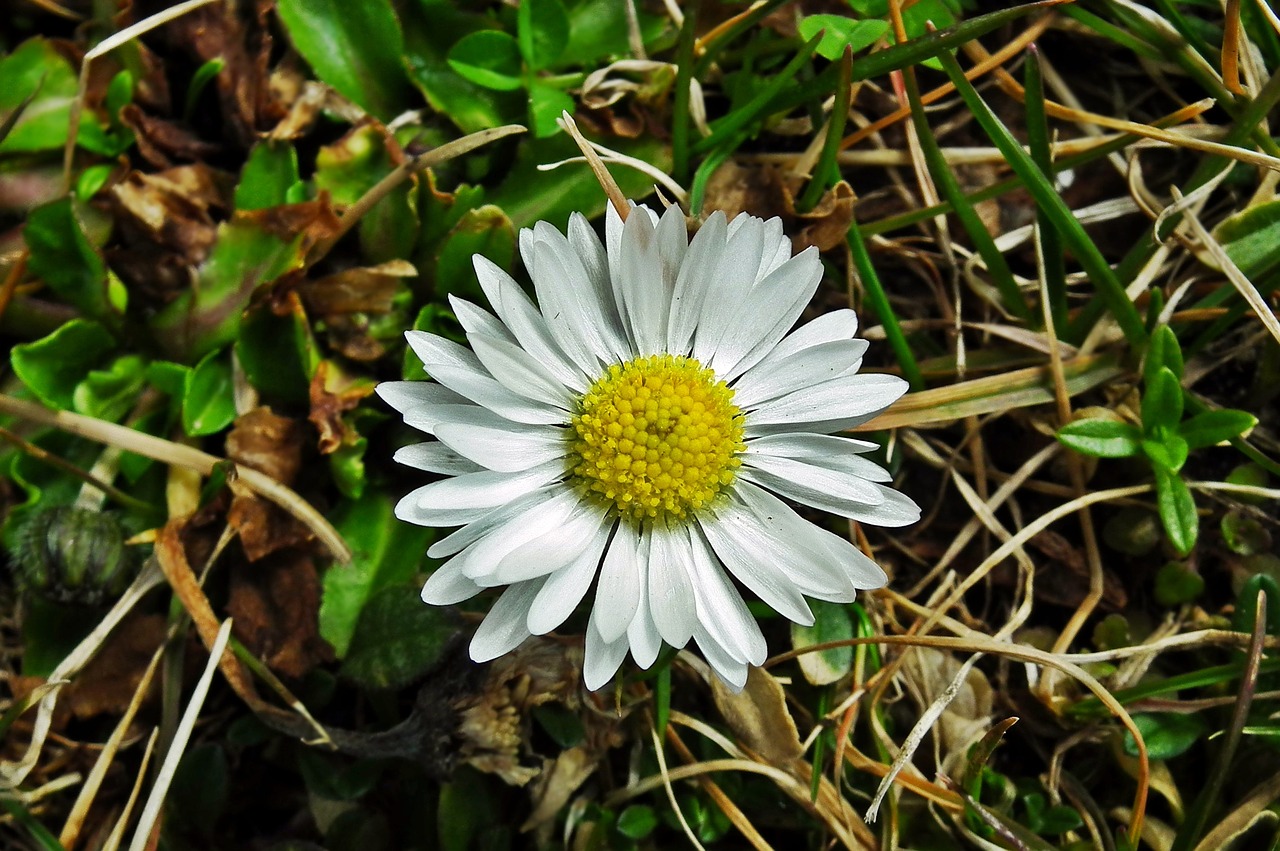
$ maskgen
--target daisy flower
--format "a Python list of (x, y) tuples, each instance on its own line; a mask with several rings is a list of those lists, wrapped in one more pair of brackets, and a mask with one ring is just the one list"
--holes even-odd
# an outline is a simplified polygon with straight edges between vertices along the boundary
[(791, 330), (818, 286), (823, 270), (815, 248), (794, 256), (779, 220), (713, 213), (690, 241), (683, 212), (672, 206), (662, 216), (635, 205), (625, 222), (610, 208), (604, 246), (583, 216), (573, 215), (566, 235), (544, 222), (521, 232), (519, 246), (537, 301), (496, 265), (477, 255), (474, 268), (493, 311), (450, 297), (471, 348), (432, 334), (410, 330), (406, 338), (432, 380), (381, 383), (377, 391), (406, 421), (436, 439), (400, 449), (397, 462), (446, 477), (410, 492), (396, 506), (399, 519), (431, 527), (462, 527), (433, 543), (427, 554), (448, 559), (430, 576), (421, 593), (426, 603), (456, 604), (488, 588), (505, 587), (469, 644), (474, 661), (489, 661), (561, 625), (595, 587), (585, 642), (584, 681), (591, 690), (610, 682), (629, 651), (641, 668), (652, 666), (664, 642), (679, 649), (694, 639), (711, 668), (735, 689), (766, 656), (766, 644), (737, 584), (797, 624), (814, 623), (806, 597), (842, 603), (887, 581), (884, 572), (849, 541), (802, 518), (784, 499), (865, 523), (896, 527), (918, 520), (919, 507), (891, 487), (889, 473), (862, 456), (876, 445), (831, 434), (871, 419), (906, 391), (902, 378), (858, 372), (867, 343), (854, 338), (858, 323), (852, 310), (837, 310)]

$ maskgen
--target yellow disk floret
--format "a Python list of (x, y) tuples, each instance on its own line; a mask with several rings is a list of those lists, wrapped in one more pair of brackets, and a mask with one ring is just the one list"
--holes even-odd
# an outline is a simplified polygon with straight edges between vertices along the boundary
[(581, 485), (613, 506), (623, 518), (636, 522), (659, 518), (683, 521), (706, 505), (732, 481), (740, 461), (735, 455), (744, 449), (741, 411), (731, 402), (735, 392), (695, 359), (681, 356), (653, 355), (614, 365), (584, 393), (570, 432), (569, 470)]

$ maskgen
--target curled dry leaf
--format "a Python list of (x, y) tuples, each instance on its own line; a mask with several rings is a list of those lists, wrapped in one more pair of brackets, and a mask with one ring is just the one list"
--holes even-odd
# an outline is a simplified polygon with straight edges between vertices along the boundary
[[(943, 712), (934, 728), (943, 758), (942, 767), (951, 774), (960, 767), (970, 745), (982, 738), (989, 726), (993, 707), (993, 690), (984, 673), (973, 667), (968, 673), (956, 696)], [(962, 663), (953, 656), (932, 648), (918, 647), (907, 652), (903, 660), (902, 675), (905, 683), (923, 710), (939, 698), (958, 674)]]
[(227, 604), (228, 611), (234, 621), (234, 633), (255, 656), (264, 660), (271, 669), (287, 677), (300, 678), (318, 664), (333, 660), (332, 648), (318, 634), (318, 620), (321, 592), (319, 577), (313, 561), (309, 556), (295, 549), (261, 558), (250, 565), (239, 565), (232, 572), (230, 597)]
[(708, 181), (704, 211), (723, 210), (730, 219), (743, 212), (765, 218), (778, 217), (782, 219), (785, 231), (792, 235), (793, 251), (798, 252), (811, 245), (825, 252), (842, 244), (853, 221), (856, 198), (850, 185), (842, 180), (826, 192), (812, 210), (802, 213), (796, 210), (794, 192), (777, 168), (767, 164), (743, 165), (730, 160), (718, 168)]
[(201, 139), (190, 129), (174, 121), (148, 114), (135, 104), (128, 104), (120, 110), (120, 121), (133, 131), (139, 154), (151, 165), (158, 168), (168, 168), (176, 161), (201, 161), (218, 153), (220, 146)]
[[(277, 416), (268, 407), (260, 407), (238, 417), (226, 441), (228, 456), (231, 460), (257, 470), (286, 485), (291, 484), (301, 468), (304, 433), (302, 424), (290, 418)], [(247, 492), (236, 492), (228, 513), (228, 522), (238, 533), (245, 553), (250, 561), (257, 561), (269, 554), (286, 548), (303, 545), (311, 539), (311, 533), (294, 518), (275, 505)]]
[(760, 756), (767, 764), (787, 768), (803, 755), (803, 748), (796, 725), (786, 706), (786, 695), (782, 686), (774, 676), (763, 669), (752, 667), (749, 671), (747, 682), (742, 691), (735, 694), (715, 676), (710, 680), (717, 708), (742, 744)]
[(386, 313), (391, 311), (393, 298), (401, 279), (417, 275), (414, 265), (404, 260), (394, 260), (376, 266), (347, 269), (315, 280), (304, 281), (296, 287), (309, 313), (323, 319), (337, 315), (355, 313)]
[(311, 407), (309, 418), (320, 433), (319, 449), (322, 454), (329, 454), (360, 436), (343, 420), (343, 414), (356, 408), (361, 401), (374, 393), (375, 382), (366, 377), (356, 376), (344, 371), (333, 361), (325, 360), (318, 365), (309, 387)]

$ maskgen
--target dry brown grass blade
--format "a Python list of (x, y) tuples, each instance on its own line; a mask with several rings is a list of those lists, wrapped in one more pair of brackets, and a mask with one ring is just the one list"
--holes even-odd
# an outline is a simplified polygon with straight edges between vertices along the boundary
[(1254, 824), (1257, 819), (1266, 812), (1276, 800), (1280, 800), (1280, 773), (1277, 773), (1255, 786), (1248, 795), (1207, 832), (1193, 851), (1216, 851), (1230, 847), (1233, 840)]
[[(0, 394), (0, 412), (43, 425), (54, 427), (78, 436), (209, 476), (224, 460), (195, 448), (149, 435), (114, 423), (68, 411), (52, 411), (39, 405)], [(280, 506), (307, 526), (338, 560), (345, 563), (351, 560), (351, 552), (339, 533), (321, 514), (294, 491), (260, 472), (247, 467), (233, 465), (233, 471), (239, 481), (261, 496)]]
[(1221, 50), (1221, 63), (1223, 83), (1233, 94), (1244, 95), (1245, 93), (1240, 81), (1240, 70), (1239, 66), (1241, 42), (1240, 0), (1224, 0), (1224, 11), (1223, 38)]
[(103, 846), (101, 851), (118, 851), (143, 785), (148, 775), (148, 770), (150, 763), (159, 734), (159, 729), (155, 728), (152, 732), (148, 740), (129, 796), (122, 811), (118, 817), (117, 821)]
[[(965, 418), (1050, 403), (1055, 400), (1053, 373), (1049, 367), (1030, 367), (1005, 373), (905, 395), (888, 411), (852, 431), (869, 431), (947, 423)], [(1074, 396), (1099, 386), (1124, 373), (1114, 357), (1102, 354), (1073, 358), (1063, 362), (1063, 382), (1069, 396)]]
[(978, 653), (1008, 658), (1058, 670), (1074, 678), (1089, 690), (1124, 726), (1133, 735), (1138, 752), (1140, 771), (1129, 827), (1130, 838), (1136, 841), (1141, 834), (1149, 788), (1149, 762), (1145, 740), (1123, 705), (1095, 678), (1080, 666), (1065, 660), (1059, 655), (1026, 646), (975, 636), (961, 638), (921, 635), (883, 635), (817, 644), (780, 654), (766, 661), (765, 667), (772, 667), (807, 653), (820, 652), (838, 647), (849, 647), (861, 644), (879, 644), (926, 647), (965, 653)]
[(570, 114), (566, 110), (556, 122), (579, 148), (614, 209), (624, 223), (630, 213), (630, 206), (624, 194), (589, 141), (584, 137)]
[(59, 835), (59, 841), (67, 851), (72, 851), (79, 841), (86, 817), (113, 761), (149, 689), (164, 652), (163, 643), (153, 655), (128, 706), (105, 743), (83, 785)]

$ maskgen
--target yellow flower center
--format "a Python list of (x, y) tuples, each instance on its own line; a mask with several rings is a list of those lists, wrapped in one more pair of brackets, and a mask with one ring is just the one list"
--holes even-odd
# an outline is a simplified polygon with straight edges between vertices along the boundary
[(686, 520), (733, 482), (740, 461), (735, 454), (744, 450), (742, 414), (732, 402), (734, 391), (696, 360), (684, 356), (653, 355), (614, 365), (583, 394), (579, 412), (571, 419), (569, 469), (580, 484), (612, 506), (623, 518), (636, 523), (650, 519)]

